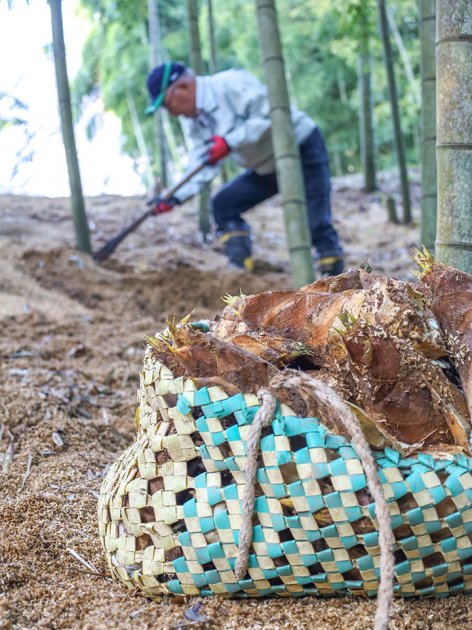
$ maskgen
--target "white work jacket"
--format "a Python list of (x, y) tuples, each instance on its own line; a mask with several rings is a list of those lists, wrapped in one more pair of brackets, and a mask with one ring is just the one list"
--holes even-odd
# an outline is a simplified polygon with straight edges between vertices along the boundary
[[(196, 118), (181, 118), (190, 149), (187, 173), (203, 161), (209, 146), (206, 142), (214, 135), (222, 136), (232, 150), (229, 156), (241, 166), (252, 170), (261, 175), (275, 172), (274, 157), (271, 136), (271, 124), (267, 88), (255, 77), (246, 71), (233, 69), (212, 75), (196, 77), (196, 105), (198, 114)], [(204, 184), (212, 180), (220, 170), (221, 162), (213, 166), (207, 166), (178, 191), (175, 196), (180, 203), (200, 192)], [(316, 126), (314, 122), (307, 114), (292, 107), (291, 112), (296, 142), (299, 146), (312, 132)]]

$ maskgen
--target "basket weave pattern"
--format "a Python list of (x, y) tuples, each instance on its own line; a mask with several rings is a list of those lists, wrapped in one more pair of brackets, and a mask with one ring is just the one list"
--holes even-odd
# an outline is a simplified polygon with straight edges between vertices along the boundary
[[(100, 536), (112, 575), (151, 597), (169, 594), (210, 595), (214, 593), (254, 597), (269, 595), (289, 596), (316, 595), (375, 595), (378, 590), (380, 553), (374, 503), (370, 502), (362, 463), (346, 438), (330, 433), (316, 418), (298, 418), (287, 405), (279, 403), (273, 425), (262, 433), (253, 522), (253, 539), (246, 578), (238, 581), (234, 575), (244, 487), (245, 444), (250, 424), (260, 404), (253, 394), (228, 396), (220, 387), (197, 388), (191, 379), (175, 376), (147, 350), (138, 395), (137, 438), (109, 470), (102, 487), (99, 504)], [(405, 459), (392, 449), (374, 453), (391, 516), (391, 523), (395, 538), (395, 594), (403, 596), (443, 596), (472, 590), (472, 459), (461, 455), (439, 460), (425, 454)]]

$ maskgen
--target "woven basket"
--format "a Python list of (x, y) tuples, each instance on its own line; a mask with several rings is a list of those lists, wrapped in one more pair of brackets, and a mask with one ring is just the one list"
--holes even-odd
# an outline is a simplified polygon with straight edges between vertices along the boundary
[[(245, 448), (249, 427), (260, 404), (254, 394), (227, 395), (220, 387), (199, 388), (188, 378), (175, 378), (169, 368), (155, 359), (147, 349), (138, 395), (137, 438), (110, 469), (103, 483), (99, 503), (99, 530), (111, 574), (133, 589), (137, 588), (150, 598), (168, 594), (210, 595), (215, 593), (242, 597), (324, 595), (376, 595), (379, 583), (380, 548), (374, 504), (369, 502), (363, 465), (347, 439), (330, 433), (316, 418), (298, 418), (286, 404), (279, 404), (272, 427), (262, 433), (253, 522), (253, 538), (246, 577), (238, 582), (234, 573), (241, 522), (241, 502), (244, 490)], [(459, 455), (440, 460), (426, 454), (406, 459), (392, 449), (374, 453), (391, 516), (391, 523), (395, 538), (395, 594), (402, 596), (443, 596), (472, 590), (472, 459)]]

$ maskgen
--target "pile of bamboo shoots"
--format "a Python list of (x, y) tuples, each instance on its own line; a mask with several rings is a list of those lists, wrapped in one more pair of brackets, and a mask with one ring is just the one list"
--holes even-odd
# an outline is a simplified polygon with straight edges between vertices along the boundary
[[(156, 356), (178, 376), (191, 377), (198, 386), (218, 385), (230, 395), (239, 392), (256, 392), (262, 387), (268, 387), (273, 376), (283, 370), (302, 370), (331, 386), (351, 408), (372, 448), (392, 447), (405, 455), (422, 450), (436, 454), (459, 452), (470, 454), (469, 440), (471, 427), (472, 397), (472, 276), (437, 262), (426, 252), (416, 254), (418, 282), (410, 283), (371, 273), (362, 268), (334, 277), (320, 280), (295, 291), (270, 291), (248, 296), (227, 297), (224, 311), (211, 322), (209, 332), (203, 332), (185, 321), (169, 325), (164, 333), (148, 339)], [(302, 385), (293, 390), (286, 388), (276, 392), (279, 400), (288, 404), (299, 417), (317, 417), (336, 433), (343, 434), (342, 426), (332, 426), (333, 420), (324, 417), (311, 390)]]

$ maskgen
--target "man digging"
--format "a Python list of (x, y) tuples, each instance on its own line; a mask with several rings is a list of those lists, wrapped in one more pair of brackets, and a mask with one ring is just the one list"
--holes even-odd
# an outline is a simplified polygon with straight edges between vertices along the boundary
[[(252, 267), (250, 228), (241, 215), (278, 192), (271, 135), (271, 121), (266, 87), (247, 71), (234, 69), (207, 76), (195, 76), (192, 70), (179, 63), (169, 62), (154, 68), (146, 80), (151, 99), (145, 114), (153, 114), (161, 105), (173, 116), (182, 116), (191, 148), (189, 157), (188, 172), (205, 160), (208, 164), (170, 199), (158, 201), (155, 210), (156, 214), (164, 213), (200, 192), (205, 184), (211, 181), (219, 171), (221, 160), (229, 155), (246, 171), (221, 188), (212, 200), (212, 209), (218, 236), (224, 247), (230, 266), (250, 271)], [(307, 114), (292, 107), (291, 113), (295, 137), (300, 153), (307, 204), (307, 209), (311, 239), (318, 255), (319, 273), (323, 276), (339, 275), (344, 269), (343, 250), (331, 218), (329, 161), (323, 138), (315, 123)]]

